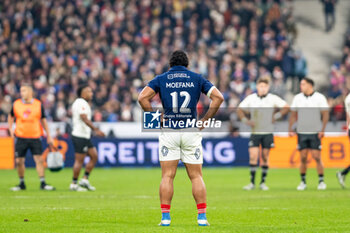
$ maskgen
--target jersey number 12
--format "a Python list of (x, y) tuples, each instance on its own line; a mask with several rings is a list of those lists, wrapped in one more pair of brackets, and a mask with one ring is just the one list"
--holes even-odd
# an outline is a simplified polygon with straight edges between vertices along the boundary
[[(190, 109), (188, 108), (187, 108), (190, 102), (191, 98), (190, 94), (186, 91), (182, 91), (179, 93), (180, 95), (180, 97), (185, 97), (185, 98), (179, 110), (180, 110), (180, 113), (190, 113)], [(178, 93), (176, 92), (175, 92), (170, 93), (170, 94), (172, 98), (172, 103), (173, 111), (174, 113), (178, 113), (179, 100), (178, 99)]]

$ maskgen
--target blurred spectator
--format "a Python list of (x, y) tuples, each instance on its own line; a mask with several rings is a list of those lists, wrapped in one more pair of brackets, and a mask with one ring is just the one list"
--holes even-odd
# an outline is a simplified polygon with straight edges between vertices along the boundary
[(326, 32), (330, 31), (334, 26), (335, 22), (335, 6), (337, 2), (337, 0), (320, 0), (323, 4), (324, 9), (325, 21), (325, 28)]
[(296, 51), (294, 55), (294, 74), (296, 78), (297, 79), (293, 81), (293, 86), (292, 88), (294, 93), (299, 92), (299, 84), (302, 78), (306, 77), (308, 72), (307, 67), (307, 62), (302, 52), (300, 51)]
[(330, 86), (328, 89), (328, 100), (330, 105), (332, 109), (333, 116), (333, 120), (345, 120), (345, 116), (344, 100), (349, 92), (350, 88), (350, 27), (345, 35), (345, 40), (343, 50), (343, 55), (341, 61), (335, 63), (331, 66), (331, 70), (329, 76), (329, 80)]

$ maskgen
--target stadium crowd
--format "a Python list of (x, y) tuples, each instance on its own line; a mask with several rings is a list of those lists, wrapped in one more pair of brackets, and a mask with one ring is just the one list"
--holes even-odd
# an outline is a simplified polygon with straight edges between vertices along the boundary
[[(255, 90), (255, 82), (258, 76), (270, 76), (272, 80), (272, 92), (284, 97), (286, 90), (285, 83), (288, 78), (300, 78), (305, 75), (307, 68), (302, 56), (292, 50), (292, 44), (297, 34), (290, 0), (205, 0), (201, 1), (169, 0), (122, 1), (82, 0), (73, 1), (63, 0), (25, 0), (17, 1), (5, 0), (0, 2), (0, 120), (3, 122), (10, 111), (12, 102), (19, 97), (19, 87), (22, 82), (33, 83), (37, 97), (43, 102), (48, 120), (67, 121), (71, 115), (70, 107), (76, 96), (76, 91), (80, 83), (87, 83), (93, 88), (95, 96), (93, 102), (94, 115), (93, 120), (97, 122), (135, 121), (141, 118), (140, 108), (136, 104), (138, 93), (154, 76), (167, 70), (169, 53), (176, 49), (183, 49), (188, 53), (190, 60), (190, 69), (202, 74), (220, 89), (225, 96), (225, 107), (236, 107), (240, 100)], [(206, 100), (201, 102), (204, 107), (208, 104)], [(332, 78), (336, 83), (340, 82), (339, 78)], [(160, 105), (158, 98), (153, 105)], [(347, 67), (344, 63), (343, 70)]]
[(350, 29), (349, 27), (345, 34), (342, 58), (340, 62), (336, 62), (332, 65), (329, 77), (330, 85), (328, 92), (328, 99), (333, 112), (332, 116), (333, 120), (345, 120), (345, 113), (344, 100), (347, 95), (350, 88)]

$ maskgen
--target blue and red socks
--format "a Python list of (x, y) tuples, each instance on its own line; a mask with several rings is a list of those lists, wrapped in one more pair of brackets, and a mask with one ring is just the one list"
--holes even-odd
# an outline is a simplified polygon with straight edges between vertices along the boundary
[(197, 204), (198, 215), (198, 219), (206, 219), (206, 207), (207, 207), (206, 203), (201, 203)]
[(166, 204), (161, 204), (162, 220), (168, 220), (172, 219), (170, 217), (170, 205)]

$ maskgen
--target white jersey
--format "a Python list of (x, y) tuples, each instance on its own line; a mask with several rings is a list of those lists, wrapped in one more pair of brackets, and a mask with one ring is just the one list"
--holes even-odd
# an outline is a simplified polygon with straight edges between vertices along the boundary
[(288, 104), (278, 96), (270, 93), (263, 97), (260, 97), (255, 93), (248, 96), (240, 103), (238, 107), (245, 111), (249, 111), (250, 113), (251, 119), (254, 123), (254, 127), (252, 127), (252, 134), (268, 134), (274, 132), (274, 127), (272, 121), (275, 108), (283, 108)]
[(297, 132), (304, 134), (314, 134), (319, 132), (322, 130), (321, 111), (328, 111), (329, 109), (327, 100), (325, 96), (318, 92), (314, 92), (311, 96), (307, 96), (302, 93), (297, 94), (294, 98), (291, 106), (291, 110), (297, 112)]
[(91, 138), (91, 128), (84, 123), (80, 116), (82, 114), (86, 114), (88, 119), (91, 120), (91, 108), (88, 102), (82, 98), (77, 98), (74, 102), (72, 106), (72, 112), (73, 126), (72, 135), (76, 137), (79, 137), (89, 139)]
[[(349, 117), (350, 115), (350, 94), (348, 94), (347, 97), (346, 97), (344, 102), (345, 106), (346, 113)], [(350, 129), (350, 122), (348, 128)]]

